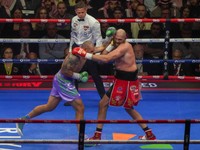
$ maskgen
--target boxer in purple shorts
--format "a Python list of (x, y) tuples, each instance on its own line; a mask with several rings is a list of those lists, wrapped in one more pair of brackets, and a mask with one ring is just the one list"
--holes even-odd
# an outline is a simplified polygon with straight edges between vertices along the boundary
[(73, 101), (75, 99), (80, 99), (80, 95), (77, 90), (75, 86), (74, 85), (73, 81), (74, 79), (72, 78), (63, 76), (60, 71), (55, 75), (53, 82), (53, 85), (50, 95), (53, 96), (57, 97), (61, 97), (62, 100), (69, 102)]
[[(47, 103), (42, 105), (37, 106), (25, 116), (24, 116), (19, 119), (31, 119), (37, 116), (46, 112), (49, 112), (55, 109), (61, 101), (62, 100), (63, 100), (70, 103), (70, 105), (74, 108), (75, 112), (75, 118), (76, 120), (80, 120), (84, 119), (84, 106), (81, 98), (79, 93), (75, 87), (74, 82), (75, 79), (80, 81), (83, 82), (87, 82), (88, 78), (88, 73), (84, 71), (84, 72), (79, 73), (86, 61), (86, 59), (78, 56), (73, 55), (70, 51), (67, 56), (65, 58), (59, 71), (54, 77), (52, 87), (52, 89)], [(82, 44), (83, 48), (87, 50), (87, 52), (92, 53), (93, 53), (94, 47), (93, 43), (89, 41), (87, 41)], [(23, 135), (23, 131), (24, 123), (17, 123), (16, 125), (17, 131), (19, 135)], [(77, 124), (77, 128), (79, 132), (79, 124)]]

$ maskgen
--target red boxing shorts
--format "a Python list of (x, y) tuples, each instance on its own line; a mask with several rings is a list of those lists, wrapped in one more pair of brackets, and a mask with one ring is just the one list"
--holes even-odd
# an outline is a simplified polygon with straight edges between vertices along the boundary
[[(140, 87), (140, 83), (137, 78), (137, 71), (135, 72), (127, 72), (116, 70), (115, 76), (116, 78), (114, 83), (107, 93), (107, 96), (110, 97), (109, 105), (112, 106), (122, 106), (125, 108), (130, 109), (134, 107), (132, 106), (136, 106), (141, 98)], [(120, 78), (122, 79), (119, 79)]]

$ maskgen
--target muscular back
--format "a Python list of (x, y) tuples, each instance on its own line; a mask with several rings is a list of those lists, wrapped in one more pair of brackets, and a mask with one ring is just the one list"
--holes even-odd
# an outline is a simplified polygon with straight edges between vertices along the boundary
[(65, 76), (69, 76), (71, 77), (74, 71), (75, 72), (80, 72), (80, 71), (85, 63), (86, 61), (86, 59), (81, 57), (76, 56), (70, 53), (65, 57), (65, 58), (62, 64), (61, 69), (61, 73), (65, 75)]

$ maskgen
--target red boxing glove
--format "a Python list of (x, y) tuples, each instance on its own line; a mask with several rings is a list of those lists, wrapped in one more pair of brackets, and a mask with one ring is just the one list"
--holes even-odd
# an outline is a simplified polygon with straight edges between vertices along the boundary
[(92, 57), (93, 54), (85, 52), (87, 51), (85, 50), (80, 47), (75, 47), (74, 49), (73, 47), (72, 54), (77, 55), (83, 57), (87, 58), (85, 59), (90, 59), (91, 61)]

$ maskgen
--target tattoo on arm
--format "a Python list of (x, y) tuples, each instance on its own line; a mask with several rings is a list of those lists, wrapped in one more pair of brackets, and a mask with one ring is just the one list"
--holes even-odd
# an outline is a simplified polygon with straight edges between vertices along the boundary
[(78, 67), (80, 59), (79, 57), (72, 55), (70, 55), (68, 59), (67, 65), (66, 63), (68, 69), (71, 70), (73, 70)]

